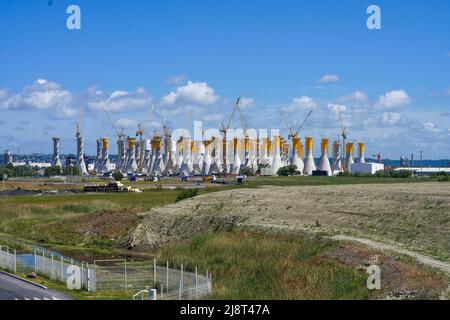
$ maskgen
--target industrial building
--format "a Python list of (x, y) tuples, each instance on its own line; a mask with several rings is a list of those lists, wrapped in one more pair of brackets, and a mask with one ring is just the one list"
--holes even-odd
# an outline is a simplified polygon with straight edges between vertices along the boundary
[[(95, 162), (86, 165), (84, 151), (84, 141), (80, 129), (82, 112), (76, 128), (77, 154), (72, 165), (77, 166), (82, 175), (88, 175), (91, 170), (100, 175), (119, 172), (125, 175), (161, 176), (179, 176), (238, 175), (244, 172), (251, 174), (277, 175), (279, 169), (286, 166), (295, 166), (300, 175), (336, 175), (342, 172), (375, 174), (378, 170), (384, 170), (384, 166), (378, 163), (365, 163), (365, 144), (361, 142), (357, 143), (347, 141), (347, 134), (339, 109), (338, 111), (342, 132), (342, 140), (333, 141), (330, 158), (330, 138), (323, 138), (317, 142), (321, 152), (319, 162), (315, 159), (314, 150), (315, 142), (312, 136), (307, 135), (303, 143), (300, 132), (313, 111), (309, 113), (297, 130), (289, 129), (289, 135), (287, 140), (277, 132), (263, 137), (258, 134), (250, 134), (238, 100), (226, 126), (223, 122), (219, 135), (206, 138), (191, 138), (188, 132), (174, 139), (167, 125), (162, 123), (162, 132), (156, 132), (149, 138), (144, 138), (145, 129), (151, 113), (144, 122), (139, 124), (135, 137), (127, 137), (116, 128), (107, 111), (103, 109), (117, 134), (117, 161), (110, 161), (110, 138), (106, 137), (98, 138)], [(52, 166), (61, 166), (60, 145), (60, 138), (54, 136)], [(243, 130), (239, 134), (230, 130), (233, 116), (238, 112)], [(359, 146), (356, 160), (355, 158), (355, 145)]]

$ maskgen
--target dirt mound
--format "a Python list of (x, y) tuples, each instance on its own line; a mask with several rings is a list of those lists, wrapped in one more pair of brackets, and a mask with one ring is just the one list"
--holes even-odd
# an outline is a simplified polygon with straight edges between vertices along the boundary
[(312, 230), (316, 232), (324, 232), (331, 235), (342, 233), (397, 244), (418, 252), (431, 255), (445, 261), (450, 259), (450, 184), (440, 183), (421, 183), (417, 184), (397, 184), (285, 187), (267, 187), (231, 190), (204, 195), (172, 205), (155, 209), (143, 215), (143, 222), (130, 234), (129, 246), (159, 246), (170, 241), (187, 239), (204, 232), (213, 232), (218, 229), (229, 228), (232, 224), (283, 230)]

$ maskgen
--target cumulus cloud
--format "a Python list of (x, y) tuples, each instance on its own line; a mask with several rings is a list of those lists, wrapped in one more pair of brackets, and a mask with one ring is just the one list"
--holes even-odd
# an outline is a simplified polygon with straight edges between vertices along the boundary
[(424, 123), (422, 126), (423, 131), (427, 133), (438, 133), (442, 132), (442, 129), (438, 128), (435, 124), (431, 122), (426, 122), (428, 123)]
[(311, 97), (306, 96), (302, 96), (300, 97), (294, 98), (292, 103), (288, 106), (283, 108), (283, 111), (289, 113), (311, 109), (315, 109), (319, 106), (318, 105)]
[(210, 105), (218, 101), (219, 97), (220, 96), (216, 95), (214, 89), (209, 86), (206, 82), (195, 82), (189, 81), (186, 85), (177, 87), (176, 90), (171, 92), (162, 99), (162, 104), (166, 105), (187, 104)]
[(411, 100), (409, 96), (406, 91), (402, 90), (395, 90), (388, 92), (380, 97), (376, 107), (380, 109), (392, 109), (403, 106), (410, 103)]
[(240, 101), (240, 107), (244, 109), (248, 107), (251, 107), (255, 105), (255, 101), (254, 98), (241, 98)]
[(179, 75), (176, 75), (171, 77), (167, 79), (166, 78), (166, 83), (170, 85), (181, 85), (181, 84), (186, 82), (187, 78), (188, 78), (187, 75), (183, 74)]
[(73, 96), (71, 92), (63, 88), (60, 84), (43, 79), (39, 79), (31, 85), (27, 86), (19, 93), (11, 96), (3, 102), (4, 108), (12, 110), (38, 110), (56, 108), (63, 105), (67, 105), (71, 104), (73, 100)]
[(116, 122), (116, 126), (120, 128), (128, 129), (132, 129), (137, 128), (139, 122), (136, 120), (135, 119), (121, 118)]
[(57, 107), (56, 111), (51, 115), (51, 118), (60, 120), (65, 119), (70, 119), (76, 116), (79, 112), (79, 110), (63, 105), (64, 106)]
[(153, 101), (151, 97), (145, 88), (140, 87), (134, 92), (129, 92), (121, 90), (118, 90), (111, 93), (106, 93), (101, 91), (94, 87), (91, 87), (88, 92), (88, 100), (87, 104), (90, 109), (96, 111), (100, 111), (104, 108), (111, 112), (121, 112), (125, 110), (136, 109), (150, 107)]
[(401, 114), (392, 112), (382, 113), (382, 123), (385, 124), (392, 126), (397, 124), (399, 123), (401, 119)]
[(222, 121), (224, 118), (223, 114), (217, 113), (216, 114), (212, 114), (202, 117), (202, 121), (209, 122)]
[(347, 108), (345, 105), (335, 104), (329, 104), (328, 107), (328, 109), (332, 111), (337, 114), (338, 112), (339, 111), (344, 112), (348, 109)]
[(322, 78), (317, 81), (320, 83), (328, 83), (339, 82), (340, 79), (338, 75), (332, 74), (327, 74), (322, 77)]

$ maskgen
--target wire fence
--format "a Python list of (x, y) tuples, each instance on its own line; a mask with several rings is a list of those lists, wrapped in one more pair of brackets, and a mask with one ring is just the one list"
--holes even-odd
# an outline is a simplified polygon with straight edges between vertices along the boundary
[(92, 292), (129, 292), (130, 294), (138, 292), (146, 292), (151, 288), (155, 290), (157, 299), (162, 300), (191, 300), (198, 299), (212, 293), (212, 276), (208, 271), (201, 275), (196, 268), (186, 271), (183, 265), (176, 269), (167, 261), (162, 265), (158, 265), (157, 260), (146, 262), (130, 262), (124, 259), (114, 260), (97, 260), (92, 263), (75, 260), (57, 253), (40, 248), (33, 248), (30, 253), (22, 253), (18, 254), (16, 250), (0, 246), (0, 268), (13, 273), (26, 274), (34, 272), (36, 274), (61, 283), (75, 282), (73, 270), (76, 266), (80, 273), (80, 289)]

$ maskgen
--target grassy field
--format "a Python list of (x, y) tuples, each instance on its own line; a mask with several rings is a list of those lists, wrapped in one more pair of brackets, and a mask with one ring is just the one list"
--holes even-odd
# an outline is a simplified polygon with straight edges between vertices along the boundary
[[(243, 217), (249, 224), (292, 225), (307, 223), (320, 226), (331, 224), (353, 228), (402, 242), (407, 241), (439, 249), (434, 255), (444, 258), (447, 246), (443, 233), (448, 227), (447, 201), (440, 199), (432, 199), (402, 191), (400, 201), (387, 189), (383, 194), (384, 200), (375, 194), (361, 203), (357, 193), (352, 193), (352, 198), (339, 203), (340, 209), (332, 209), (326, 197), (339, 197), (348, 193), (344, 190), (336, 194), (329, 186), (338, 185), (348, 188), (355, 184), (387, 184), (407, 183), (398, 187), (405, 189), (410, 182), (431, 181), (426, 179), (403, 179), (336, 177), (251, 178), (245, 185), (212, 187), (198, 190), (202, 197), (178, 203), (177, 207), (182, 208), (182, 215), (160, 207), (175, 203), (182, 190), (157, 189), (139, 194), (86, 194), (27, 196), (0, 196), (0, 243), (29, 242), (49, 248), (75, 258), (88, 261), (95, 259), (127, 257), (136, 260), (154, 257), (189, 266), (198, 266), (200, 270), (210, 270), (214, 276), (214, 293), (211, 299), (365, 299), (378, 298), (365, 289), (366, 273), (357, 270), (357, 266), (340, 260), (339, 250), (343, 250), (338, 243), (316, 238), (244, 231), (221, 232), (225, 229), (218, 226), (225, 221), (234, 224), (233, 218), (244, 211), (254, 218)], [(131, 230), (146, 218), (139, 214), (152, 209), (162, 210), (162, 216), (167, 216), (170, 223), (160, 223), (174, 232), (187, 235), (185, 242), (170, 242), (158, 251), (151, 249), (127, 250), (123, 243)], [(410, 270), (411, 278), (422, 279), (422, 287), (441, 287), (442, 281), (437, 277), (422, 270)], [(129, 294), (119, 293), (93, 294), (75, 291), (74, 296), (80, 299), (129, 299)], [(305, 189), (298, 195), (286, 193), (286, 186), (325, 186), (312, 193)], [(322, 205), (324, 210), (310, 213), (321, 217), (303, 215), (304, 208)], [(364, 211), (367, 203), (390, 204), (380, 211), (372, 205), (370, 212)], [(44, 279), (38, 279), (48, 286), (66, 292), (64, 287)], [(280, 195), (270, 193), (267, 188), (257, 189), (261, 186), (279, 186)], [(365, 252), (356, 261), (364, 264), (364, 260), (374, 254)], [(417, 213), (403, 216), (415, 206), (420, 209)], [(427, 211), (443, 213), (439, 215), (427, 215)], [(408, 227), (414, 227), (415, 233), (410, 235)], [(202, 226), (206, 226), (206, 234), (202, 234)], [(407, 283), (406, 278), (397, 283)], [(419, 184), (429, 191), (426, 184)], [(431, 244), (422, 241), (434, 240)], [(350, 253), (346, 248), (345, 257)]]
[[(27, 196), (0, 196), (0, 239), (13, 238), (32, 241), (59, 250), (72, 250), (82, 249), (86, 252), (92, 251), (104, 254), (111, 250), (115, 250), (118, 244), (131, 228), (138, 224), (140, 220), (138, 213), (148, 211), (149, 209), (175, 203), (180, 190), (159, 189), (149, 191), (139, 194), (130, 193), (124, 194), (100, 194), (90, 195), (86, 194)], [(200, 190), (200, 194), (212, 193), (225, 190), (252, 188), (265, 185), (284, 186), (336, 185), (411, 182), (418, 179), (360, 178), (346, 177), (260, 177), (250, 179), (246, 184), (238, 186), (234, 185), (222, 186), (208, 185), (208, 187)], [(50, 181), (42, 180), (31, 189), (35, 189), (39, 186), (49, 190), (54, 186), (61, 187), (61, 183), (55, 185)], [(18, 182), (16, 186), (10, 182), (9, 187), (27, 188), (27, 182)], [(154, 187), (155, 183), (150, 182), (144, 183), (139, 181), (138, 186)]]
[[(300, 235), (286, 235), (238, 230), (233, 231), (199, 236), (190, 241), (169, 245), (160, 252), (160, 259), (192, 266), (196, 265), (202, 270), (209, 270), (213, 276), (214, 293), (208, 298), (221, 300), (244, 299), (273, 299), (277, 300), (304, 299), (374, 299), (383, 298), (397, 291), (406, 289), (420, 292), (420, 299), (435, 299), (447, 285), (446, 279), (431, 271), (410, 263), (403, 262), (400, 258), (393, 258), (375, 251), (352, 245), (344, 245), (318, 237), (310, 238)], [(375, 292), (369, 291), (366, 286), (367, 274), (359, 267), (375, 256), (383, 271), (383, 290)]]
[(388, 184), (397, 183), (413, 183), (434, 181), (434, 178), (424, 178), (420, 179), (416, 178), (394, 178), (372, 177), (348, 177), (344, 176), (332, 177), (299, 177), (293, 176), (291, 177), (262, 177), (254, 178), (250, 177), (244, 187), (271, 186), (315, 186), (338, 185), (365, 184), (377, 184), (384, 183)]
[(162, 252), (161, 258), (188, 265), (197, 265), (202, 270), (209, 270), (214, 276), (214, 294), (209, 298), (222, 300), (239, 299), (370, 299), (370, 294), (365, 285), (366, 276), (361, 272), (321, 256), (325, 251), (330, 250), (335, 245), (330, 242), (309, 240), (299, 237), (279, 237), (241, 232), (232, 232), (198, 237), (190, 242), (170, 246)]

